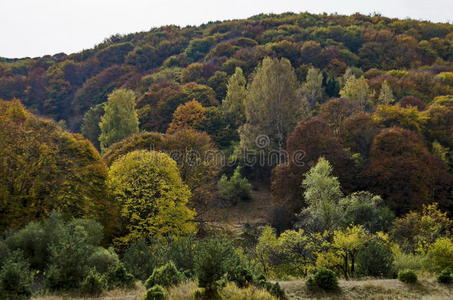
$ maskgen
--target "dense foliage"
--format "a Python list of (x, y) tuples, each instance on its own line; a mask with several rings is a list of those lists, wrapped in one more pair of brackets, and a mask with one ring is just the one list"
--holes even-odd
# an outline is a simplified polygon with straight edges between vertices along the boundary
[[(347, 279), (365, 276), (397, 278), (408, 283), (421, 272), (434, 274), (442, 282), (449, 282), (453, 268), (453, 25), (355, 14), (351, 16), (284, 13), (279, 15), (259, 15), (246, 19), (184, 27), (167, 26), (133, 34), (113, 36), (92, 49), (68, 55), (64, 54), (31, 59), (0, 60), (0, 113), (0, 297), (29, 297), (38, 290), (79, 290), (84, 294), (96, 295), (113, 288), (132, 288), (135, 278), (145, 281), (147, 299), (164, 299), (171, 288), (186, 279), (199, 286), (194, 296), (211, 299), (263, 289), (261, 299), (285, 297), (280, 285), (267, 280), (305, 277), (309, 287), (336, 290), (338, 276)], [(243, 224), (224, 224), (220, 219), (234, 211), (263, 209), (262, 215), (273, 215), (270, 222), (265, 216)]]

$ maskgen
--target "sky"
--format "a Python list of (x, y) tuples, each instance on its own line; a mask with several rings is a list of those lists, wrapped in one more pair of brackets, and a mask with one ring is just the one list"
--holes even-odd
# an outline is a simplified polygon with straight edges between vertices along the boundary
[(407, 18), (453, 23), (453, 0), (303, 0), (192, 0), (188, 1), (178, 0), (0, 0), (0, 57), (14, 58), (33, 57), (64, 52), (68, 54), (90, 48), (112, 35), (118, 33), (124, 34), (147, 30), (164, 25), (199, 25), (210, 21), (246, 18), (261, 13), (302, 12), (351, 14), (357, 12), (365, 14), (378, 13), (388, 17)]

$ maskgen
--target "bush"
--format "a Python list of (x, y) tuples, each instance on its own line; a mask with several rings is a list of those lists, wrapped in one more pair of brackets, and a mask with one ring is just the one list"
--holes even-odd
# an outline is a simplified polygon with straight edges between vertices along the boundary
[(87, 266), (91, 268), (95, 268), (97, 272), (101, 274), (105, 274), (113, 267), (119, 264), (119, 259), (116, 253), (111, 249), (106, 249), (101, 247), (97, 247), (95, 251), (88, 257), (87, 262)]
[(150, 277), (146, 280), (145, 284), (146, 288), (150, 288), (156, 285), (160, 285), (166, 287), (174, 286), (180, 283), (184, 278), (183, 274), (179, 271), (177, 269), (174, 263), (171, 261), (166, 264), (158, 268), (155, 268), (153, 272)]
[(226, 283), (225, 276), (230, 276), (238, 266), (242, 266), (241, 261), (234, 248), (229, 241), (217, 238), (213, 238), (204, 241), (198, 245), (196, 260), (196, 272), (199, 287), (205, 288), (204, 295), (205, 298), (213, 297), (217, 297), (218, 291)]
[(453, 277), (450, 271), (446, 269), (446, 270), (443, 271), (438, 275), (437, 280), (440, 283), (445, 284), (449, 284), (453, 282)]
[(244, 266), (239, 266), (229, 273), (228, 279), (236, 284), (239, 288), (243, 288), (248, 286), (252, 283), (254, 278), (252, 273), (249, 269)]
[(1, 267), (0, 272), (0, 299), (12, 299), (29, 298), (31, 295), (30, 287), (33, 279), (32, 273), (30, 270), (30, 264), (25, 259), (20, 251), (15, 251), (8, 256)]
[(229, 180), (226, 176), (227, 175), (223, 175), (218, 183), (218, 188), (220, 196), (225, 202), (231, 205), (236, 205), (240, 201), (250, 200), (251, 185), (246, 178), (242, 177), (240, 173), (240, 167), (237, 167)]
[(385, 277), (391, 276), (393, 269), (393, 256), (390, 247), (381, 241), (377, 240), (370, 240), (365, 246), (358, 254), (357, 259), (359, 269), (359, 273), (366, 276)]
[(400, 271), (398, 274), (398, 278), (401, 282), (408, 283), (416, 283), (417, 281), (417, 275), (411, 270), (403, 270), (405, 271)]
[(107, 281), (110, 288), (133, 288), (135, 283), (135, 279), (133, 275), (128, 272), (127, 271), (123, 264), (119, 264), (115, 265), (110, 268), (106, 276), (107, 276)]
[(150, 276), (157, 264), (157, 261), (155, 257), (152, 253), (150, 248), (144, 240), (139, 240), (132, 243), (126, 250), (123, 256), (122, 260), (127, 270), (136, 278), (144, 281)]
[(145, 294), (144, 300), (164, 300), (167, 294), (167, 292), (165, 288), (159, 285), (153, 285), (155, 286), (150, 287)]
[(427, 259), (426, 261), (428, 269), (434, 272), (439, 272), (445, 269), (453, 269), (453, 239), (445, 237), (444, 238), (440, 238), (435, 241), (429, 248), (427, 254)]
[(97, 296), (101, 294), (107, 286), (107, 284), (104, 276), (99, 273), (94, 269), (94, 268), (90, 270), (88, 274), (82, 282), (80, 286), (80, 289), (83, 294), (88, 295)]
[(319, 288), (326, 291), (331, 291), (336, 290), (339, 288), (337, 278), (335, 274), (332, 270), (321, 268), (313, 275), (307, 280), (306, 284), (309, 289), (318, 288)]

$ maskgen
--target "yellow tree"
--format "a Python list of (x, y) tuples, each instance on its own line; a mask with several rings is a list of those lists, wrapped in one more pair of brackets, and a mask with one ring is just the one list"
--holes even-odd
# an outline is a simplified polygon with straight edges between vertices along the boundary
[(107, 184), (115, 200), (120, 206), (123, 230), (125, 234), (116, 241), (121, 245), (127, 244), (131, 241), (137, 239), (148, 239), (152, 237), (160, 238), (167, 235), (182, 235), (194, 233), (197, 226), (192, 222), (195, 212), (186, 206), (191, 194), (189, 188), (182, 181), (175, 161), (166, 154), (154, 151), (139, 150), (131, 152), (121, 157), (113, 163), (109, 170)]
[(359, 225), (360, 226), (351, 226), (341, 230), (335, 230), (334, 233), (332, 247), (336, 250), (337, 254), (343, 258), (343, 263), (341, 268), (343, 272), (346, 279), (355, 274), (355, 263), (357, 254), (364, 245), (369, 238), (363, 227)]

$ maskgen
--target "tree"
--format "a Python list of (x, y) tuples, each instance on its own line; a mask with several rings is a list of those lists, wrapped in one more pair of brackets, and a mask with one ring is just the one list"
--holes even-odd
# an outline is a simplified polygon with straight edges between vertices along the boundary
[[(241, 136), (240, 148), (244, 151), (262, 150), (266, 153), (273, 151), (282, 151), (287, 137), (298, 120), (300, 113), (299, 109), (301, 101), (296, 95), (297, 84), (296, 75), (290, 63), (287, 59), (280, 59), (265, 58), (257, 68), (253, 79), (248, 90), (245, 104), (246, 122), (240, 129), (240, 138)], [(264, 145), (257, 145), (256, 140), (263, 135), (267, 137)], [(272, 167), (275, 163), (267, 161), (267, 167)]]
[(193, 100), (180, 105), (173, 114), (173, 119), (168, 128), (166, 133), (173, 133), (181, 129), (186, 129), (190, 128), (194, 129), (198, 127), (204, 120), (206, 118), (205, 113), (206, 109), (196, 100)]
[(100, 147), (99, 141), (99, 137), (101, 133), (99, 125), (102, 116), (105, 112), (104, 108), (106, 103), (104, 103), (93, 106), (85, 114), (83, 118), (83, 122), (81, 128), (81, 133), (96, 146), (98, 150)]
[(386, 79), (382, 83), (379, 95), (377, 104), (380, 105), (389, 105), (393, 103), (395, 101), (395, 97), (394, 96), (391, 88)]
[(359, 112), (347, 118), (343, 123), (343, 129), (341, 133), (341, 139), (344, 145), (350, 149), (352, 153), (359, 153), (362, 158), (367, 159), (368, 157), (370, 148), (374, 137), (379, 132), (378, 123), (374, 120), (370, 114), (363, 112)]
[(116, 222), (111, 214), (113, 209), (108, 201), (106, 196), (105, 181), (107, 170), (99, 154), (91, 143), (78, 134), (74, 134), (64, 131), (52, 121), (38, 118), (26, 110), (18, 99), (10, 102), (0, 101), (0, 155), (1, 159), (0, 186), (0, 231), (10, 228), (16, 228), (24, 225), (34, 220), (40, 220), (46, 217), (54, 210), (60, 210), (65, 217), (94, 217), (105, 221), (110, 218), (112, 223)]
[(411, 131), (399, 128), (383, 129), (379, 134), (375, 136), (371, 147), (369, 159), (366, 167), (358, 177), (363, 187), (374, 193), (382, 196), (386, 205), (398, 215), (406, 213), (410, 210), (419, 208), (423, 205), (435, 202), (448, 209), (451, 205), (450, 195), (452, 178), (445, 163), (430, 153), (422, 137)]
[(107, 183), (115, 200), (121, 207), (121, 213), (123, 232), (123, 236), (117, 239), (118, 244), (126, 244), (137, 239), (147, 239), (151, 237), (161, 238), (170, 234), (183, 235), (195, 232), (197, 226), (191, 222), (195, 213), (186, 206), (190, 197), (190, 192), (188, 188), (182, 181), (175, 161), (166, 154), (153, 151), (140, 150), (131, 152), (121, 157), (112, 164), (109, 171)]
[(244, 76), (241, 68), (237, 67), (234, 74), (229, 78), (227, 88), (227, 93), (225, 98), (222, 103), (222, 106), (225, 112), (229, 114), (233, 120), (233, 123), (236, 129), (245, 122), (245, 107), (244, 103), (247, 95), (246, 84), (246, 80)]
[(334, 233), (332, 246), (336, 251), (343, 259), (343, 263), (341, 268), (346, 279), (354, 275), (356, 271), (355, 266), (357, 255), (366, 242), (369, 238), (362, 226), (351, 226), (341, 230), (335, 230)]
[(338, 227), (342, 222), (342, 214), (340, 209), (339, 202), (343, 195), (338, 178), (332, 175), (332, 166), (325, 158), (321, 157), (315, 166), (314, 166), (306, 173), (305, 178), (302, 182), (304, 189), (304, 199), (308, 206), (307, 208), (303, 210), (301, 216), (309, 218), (316, 223), (317, 231), (323, 231), (323, 229), (330, 229)]
[(340, 91), (341, 97), (349, 99), (355, 103), (364, 110), (371, 110), (372, 106), (372, 100), (374, 96), (374, 91), (373, 93), (368, 84), (366, 79), (362, 76), (358, 79), (351, 75), (345, 83), (344, 87)]
[(312, 108), (316, 108), (322, 101), (324, 97), (325, 93), (324, 89), (322, 85), (323, 81), (323, 76), (322, 72), (318, 69), (312, 67), (308, 69), (308, 74), (307, 72), (306, 80), (302, 86), (302, 92), (307, 98)]
[(260, 235), (255, 250), (259, 262), (267, 275), (282, 276), (306, 276), (314, 263), (316, 259), (316, 252), (321, 248), (321, 236), (312, 236), (307, 234), (303, 229), (295, 230), (286, 230), (277, 237), (274, 229), (269, 226), (265, 226)]
[(339, 135), (343, 132), (343, 128), (345, 120), (353, 114), (360, 110), (358, 106), (349, 99), (332, 99), (321, 105), (319, 112), (320, 117), (325, 120), (332, 129), (335, 135)]
[(287, 163), (278, 165), (273, 171), (272, 178), (272, 190), (274, 195), (277, 200), (284, 203), (289, 206), (291, 211), (295, 213), (300, 211), (304, 203), (301, 199), (302, 189), (301, 183), (304, 178), (304, 174), (318, 161), (320, 157), (323, 157), (331, 163), (334, 169), (334, 175), (338, 177), (346, 191), (352, 190), (352, 184), (351, 176), (354, 170), (349, 154), (343, 148), (338, 138), (334, 136), (332, 129), (321, 119), (316, 116), (307, 120), (301, 121), (291, 133), (287, 141), (287, 148), (289, 159)]
[(403, 250), (408, 253), (413, 253), (417, 252), (422, 253), (426, 253), (432, 244), (438, 239), (444, 237), (450, 237), (453, 233), (453, 221), (448, 217), (446, 212), (441, 211), (436, 203), (427, 205), (416, 211), (412, 211), (395, 220), (393, 227), (390, 233), (392, 237), (392, 240), (396, 241)]
[(358, 191), (360, 192), (355, 192), (345, 197), (339, 201), (343, 216), (342, 215), (344, 225), (361, 225), (369, 232), (374, 233), (380, 231), (386, 233), (391, 226), (394, 219), (394, 213), (387, 208), (388, 207), (382, 206), (383, 202), (382, 198), (367, 191)]
[(424, 102), (420, 99), (416, 97), (412, 96), (405, 96), (399, 100), (398, 105), (405, 108), (412, 106), (417, 108), (420, 112), (421, 111), (425, 110), (426, 106)]
[(99, 125), (101, 132), (99, 139), (103, 153), (110, 145), (138, 132), (139, 130), (138, 116), (135, 110), (135, 96), (134, 92), (130, 90), (118, 89), (109, 95), (107, 104), (105, 106), (105, 112), (101, 119)]
[(426, 115), (419, 112), (417, 108), (412, 106), (409, 106), (405, 108), (397, 105), (379, 105), (373, 115), (374, 120), (384, 127), (398, 127), (408, 129), (417, 132), (421, 133), (424, 129), (427, 119)]

